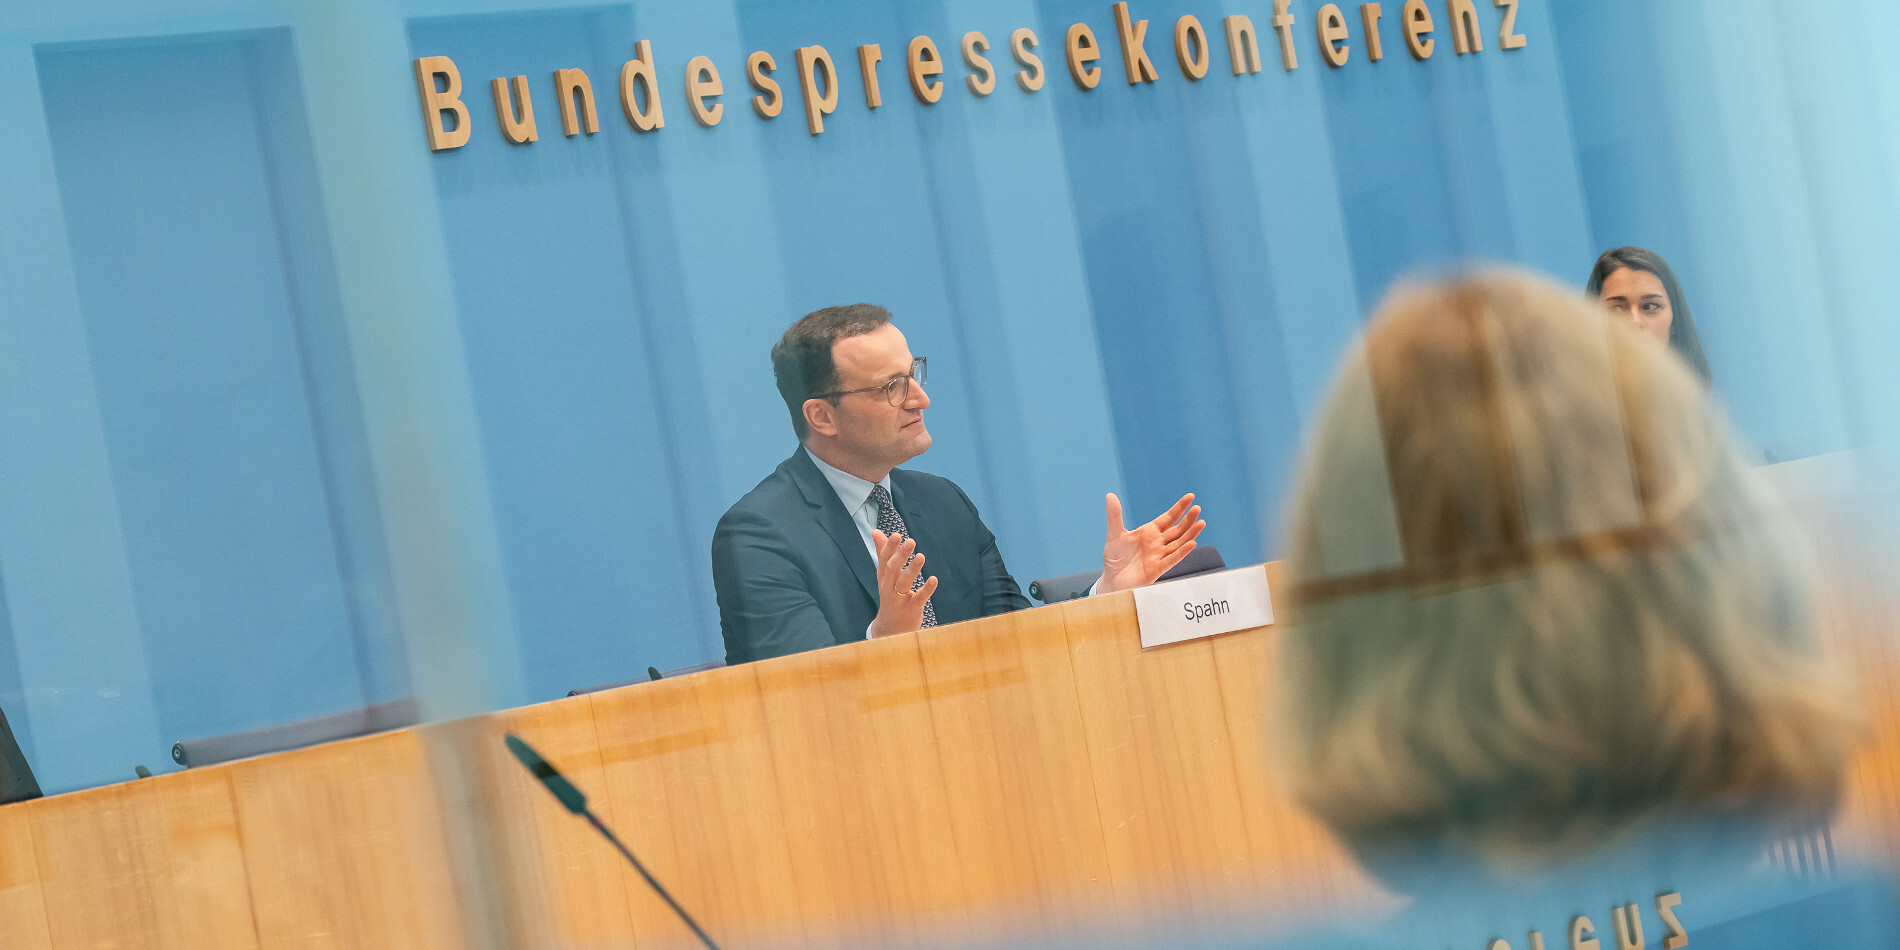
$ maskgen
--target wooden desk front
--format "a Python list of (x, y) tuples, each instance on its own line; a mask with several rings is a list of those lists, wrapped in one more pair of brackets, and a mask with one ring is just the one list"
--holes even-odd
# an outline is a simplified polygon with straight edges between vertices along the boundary
[[(457, 948), (493, 942), (518, 947), (680, 947), (692, 937), (612, 850), (529, 779), (499, 743), (503, 732), (519, 732), (565, 771), (683, 903), (726, 945), (831, 947), (851, 938), (881, 944), (1008, 935), (1023, 940), (1282, 907), (1308, 914), (1350, 912), (1388, 903), (1321, 828), (1277, 794), (1260, 748), (1271, 628), (1141, 652), (1129, 594), (1116, 594), (969, 623), (72, 794), (0, 809), (0, 948)], [(1897, 718), (1884, 638), (1849, 648), (1871, 678), (1876, 743), (1855, 770), (1836, 842), (1852, 853), (1893, 854)], [(1865, 576), (1830, 592), (1832, 628), (1845, 628), (1882, 580)]]
[[(499, 932), (510, 946), (682, 946), (691, 936), (586, 824), (564, 812), (505, 752), (498, 737), (511, 730), (529, 740), (589, 793), (597, 809), (709, 930), (731, 945), (836, 946), (842, 938), (901, 944), (927, 938), (1082, 933), (1169, 915), (1205, 919), (1279, 903), (1309, 909), (1371, 899), (1375, 893), (1319, 827), (1276, 796), (1259, 749), (1269, 633), (1261, 629), (1142, 653), (1126, 593), (266, 757), (0, 808), (0, 947), (463, 947)], [(445, 816), (448, 805), (468, 808), (488, 834), (462, 835)], [(510, 895), (500, 903), (471, 908), (483, 893)]]

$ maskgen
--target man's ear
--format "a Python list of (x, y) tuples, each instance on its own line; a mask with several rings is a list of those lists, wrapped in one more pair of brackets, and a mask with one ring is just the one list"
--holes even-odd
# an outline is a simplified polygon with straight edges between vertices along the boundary
[(828, 436), (835, 436), (838, 431), (835, 407), (825, 399), (813, 398), (805, 401), (802, 406), (802, 411), (810, 432)]

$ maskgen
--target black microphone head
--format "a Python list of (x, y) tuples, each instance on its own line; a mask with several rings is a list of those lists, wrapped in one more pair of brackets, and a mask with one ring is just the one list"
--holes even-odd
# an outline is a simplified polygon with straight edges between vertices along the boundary
[(545, 759), (518, 737), (511, 733), (505, 736), (505, 743), (513, 754), (570, 812), (581, 814), (586, 812), (585, 795), (562, 775)]
[(663, 679), (662, 674), (658, 671), (656, 667), (649, 666), (648, 669), (650, 680), (657, 681)]
[(140, 764), (135, 767), (135, 773), (138, 778), (148, 778), (152, 776), (151, 772), (144, 764)]

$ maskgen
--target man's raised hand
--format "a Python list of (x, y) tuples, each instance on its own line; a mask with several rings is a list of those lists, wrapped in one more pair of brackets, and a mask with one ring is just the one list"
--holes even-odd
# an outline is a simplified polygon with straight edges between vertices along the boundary
[(873, 638), (918, 630), (922, 627), (925, 605), (938, 586), (938, 577), (932, 576), (913, 592), (912, 588), (925, 561), (925, 556), (915, 553), (916, 540), (872, 529), (872, 537), (877, 551), (876, 580), (878, 599), (878, 611), (870, 627), (869, 635)]
[(1180, 562), (1196, 545), (1196, 538), (1207, 524), (1199, 518), (1201, 507), (1193, 504), (1193, 493), (1185, 495), (1163, 514), (1130, 530), (1125, 527), (1121, 504), (1116, 495), (1110, 492), (1106, 499), (1107, 532), (1103, 555), (1104, 571), (1094, 590), (1098, 594), (1131, 589), (1154, 583), (1160, 576)]

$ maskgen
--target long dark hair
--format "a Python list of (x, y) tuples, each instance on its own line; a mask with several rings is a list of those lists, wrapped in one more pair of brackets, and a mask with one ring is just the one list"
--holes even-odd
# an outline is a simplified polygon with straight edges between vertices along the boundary
[(1625, 246), (1604, 252), (1597, 260), (1589, 276), (1585, 291), (1592, 297), (1600, 297), (1604, 281), (1617, 270), (1628, 268), (1653, 274), (1662, 282), (1670, 303), (1672, 319), (1669, 335), (1669, 344), (1707, 384), (1712, 381), (1711, 371), (1679, 281), (1671, 268), (1659, 255), (1641, 247)]

